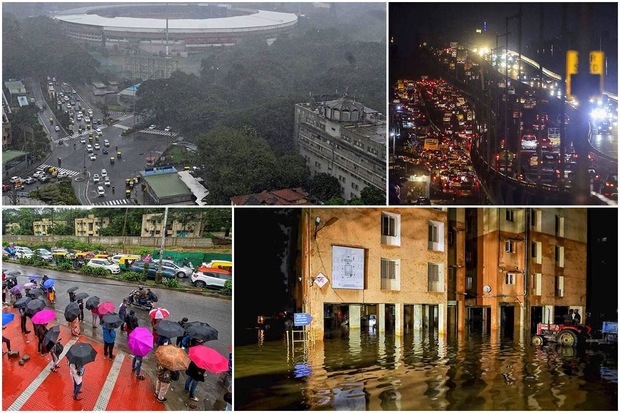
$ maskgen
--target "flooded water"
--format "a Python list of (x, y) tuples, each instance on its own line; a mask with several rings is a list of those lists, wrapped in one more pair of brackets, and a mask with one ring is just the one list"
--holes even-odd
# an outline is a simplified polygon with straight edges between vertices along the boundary
[(347, 337), (332, 338), (309, 347), (304, 351), (303, 344), (297, 343), (291, 348), (284, 339), (265, 342), (261, 336), (257, 337), (259, 344), (235, 346), (234, 390), (235, 410), (392, 410), (618, 410), (617, 391), (617, 349), (609, 351), (550, 347), (536, 348), (531, 345), (476, 336), (455, 340), (409, 335), (397, 338), (391, 335), (366, 334), (352, 331)]

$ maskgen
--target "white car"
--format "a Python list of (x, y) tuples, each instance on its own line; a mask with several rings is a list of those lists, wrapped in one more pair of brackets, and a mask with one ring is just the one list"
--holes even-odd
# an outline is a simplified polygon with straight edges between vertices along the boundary
[(82, 136), (80, 139), (80, 143), (82, 144), (86, 144), (86, 138)]
[(168, 126), (163, 130), (166, 132), (170, 132), (171, 130), (171, 128), (172, 127)]
[(109, 147), (110, 145), (110, 143), (108, 139), (104, 139), (104, 142), (103, 143), (105, 147)]
[(95, 173), (93, 176), (93, 182), (96, 183), (100, 182), (100, 178), (99, 174)]
[(96, 150), (100, 150), (100, 145), (99, 143), (95, 143), (94, 145), (94, 149)]
[(56, 132), (59, 132), (60, 130), (60, 128), (57, 124), (54, 129), (55, 129)]
[(157, 126), (153, 124), (151, 125), (150, 125), (148, 129), (150, 130), (154, 130), (156, 127)]
[(17, 176), (14, 176), (10, 178), (10, 183), (14, 183), (18, 181), (22, 181), (23, 179), (21, 177)]
[(105, 186), (111, 186), (111, 182), (109, 176), (105, 176), (104, 178), (104, 182)]
[(32, 258), (33, 254), (33, 252), (30, 248), (21, 246), (15, 246), (15, 256), (18, 258)]
[(98, 186), (97, 191), (99, 197), (101, 197), (105, 196), (105, 190), (103, 186)]
[(171, 260), (162, 260), (162, 266), (173, 270), (176, 272), (176, 276), (180, 278), (185, 278), (189, 277), (194, 273), (194, 269), (187, 267), (178, 265)]
[(58, 171), (57, 178), (61, 178), (69, 176), (68, 175), (68, 173), (64, 171), (60, 171), (59, 173)]
[(101, 172), (101, 177), (105, 177), (109, 174), (107, 174), (107, 170), (106, 169), (102, 169)]
[(227, 271), (216, 268), (212, 268), (201, 272), (198, 271), (193, 273), (191, 277), (191, 281), (194, 286), (202, 288), (208, 287), (223, 288), (227, 281), (232, 281), (232, 275)]
[(91, 156), (89, 157), (91, 161), (95, 161), (97, 159), (95, 154), (94, 153), (89, 155)]
[(109, 274), (118, 274), (122, 271), (121, 270), (118, 264), (115, 264), (111, 262), (106, 259), (96, 258), (94, 258), (90, 260), (89, 261), (86, 265), (90, 267), (105, 268), (111, 273)]
[(25, 178), (23, 182), (26, 184), (31, 184), (36, 182), (36, 179), (32, 177), (29, 177)]
[(89, 143), (86, 147), (88, 153), (92, 153), (93, 151), (93, 146), (90, 144)]

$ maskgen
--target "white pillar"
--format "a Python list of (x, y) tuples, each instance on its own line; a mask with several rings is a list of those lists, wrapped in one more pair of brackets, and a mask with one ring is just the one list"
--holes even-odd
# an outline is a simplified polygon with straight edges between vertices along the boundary
[(355, 304), (350, 304), (349, 307), (349, 328), (352, 329), (360, 329), (361, 325), (361, 305)]
[(421, 330), (423, 325), (423, 316), (422, 305), (418, 304), (414, 304), (414, 315), (413, 326), (414, 330)]
[(395, 306), (395, 335), (398, 336), (402, 336), (404, 327), (404, 305), (401, 303), (396, 303)]
[(386, 323), (385, 316), (386, 315), (385, 308), (385, 303), (382, 303), (378, 304), (378, 316), (377, 314), (378, 321), (378, 329), (379, 333), (385, 333), (385, 327)]

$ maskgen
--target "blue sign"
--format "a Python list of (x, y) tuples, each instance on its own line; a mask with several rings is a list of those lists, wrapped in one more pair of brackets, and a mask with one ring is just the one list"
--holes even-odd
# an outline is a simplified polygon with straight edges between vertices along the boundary
[(312, 320), (312, 318), (310, 314), (306, 313), (294, 313), (294, 325), (297, 326), (304, 326), (309, 325)]

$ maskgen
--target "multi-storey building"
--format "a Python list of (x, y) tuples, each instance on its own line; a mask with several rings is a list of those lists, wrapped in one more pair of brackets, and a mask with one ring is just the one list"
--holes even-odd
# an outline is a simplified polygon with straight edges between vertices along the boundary
[[(202, 237), (202, 222), (199, 220), (195, 220), (184, 222), (175, 220), (166, 224), (166, 237)], [(142, 216), (142, 220), (141, 237), (159, 237), (162, 235), (163, 227), (163, 214), (158, 213), (154, 214), (146, 214)]]
[(298, 151), (304, 157), (312, 175), (326, 173), (338, 179), (343, 190), (342, 197), (346, 200), (360, 198), (361, 192), (366, 186), (372, 186), (384, 192), (386, 188), (386, 121), (385, 116), (351, 99), (345, 97), (339, 99), (317, 102), (295, 104), (295, 143)]
[(51, 228), (55, 225), (67, 225), (67, 221), (53, 221), (48, 218), (43, 218), (39, 221), (33, 221), (33, 231), (34, 235), (42, 236), (51, 235)]
[(110, 222), (109, 217), (95, 217), (92, 213), (85, 218), (75, 218), (75, 236), (99, 236), (99, 230), (108, 226)]
[(303, 210), (301, 222), (301, 278), (297, 284), (298, 303), (313, 319), (310, 327), (314, 336), (319, 340), (344, 325), (351, 329), (372, 329), (380, 332), (392, 332), (398, 336), (408, 331), (428, 329), (444, 335), (447, 327), (447, 305), (448, 283), (447, 277), (448, 255), (447, 248), (448, 212), (441, 209), (406, 209), (388, 208), (354, 209), (309, 208)]
[(505, 335), (517, 335), (524, 331), (526, 339), (538, 322), (561, 323), (569, 309), (578, 309), (585, 315), (587, 266), (587, 213), (586, 209), (564, 208), (545, 208), (533, 209), (511, 208), (480, 208), (466, 210), (466, 227), (467, 239), (465, 243), (466, 272), (464, 290), (457, 291), (463, 295), (466, 310), (465, 319), (470, 326), (489, 332), (498, 331)]

